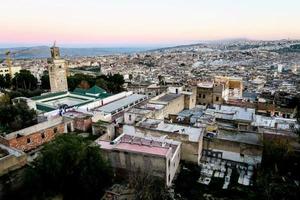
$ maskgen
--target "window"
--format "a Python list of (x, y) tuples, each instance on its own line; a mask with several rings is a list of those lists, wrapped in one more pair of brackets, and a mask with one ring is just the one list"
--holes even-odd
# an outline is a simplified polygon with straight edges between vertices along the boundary
[(201, 94), (199, 94), (199, 98), (201, 98)]
[(131, 115), (129, 115), (129, 121), (133, 120), (132, 119)]
[(54, 133), (57, 133), (57, 128), (56, 127), (53, 129)]
[(203, 94), (203, 99), (205, 99), (205, 94)]
[(41, 138), (44, 139), (45, 137), (44, 131), (42, 134), (41, 132)]
[(31, 143), (31, 138), (27, 138), (27, 143)]
[(168, 160), (168, 166), (170, 169), (170, 160)]
[(219, 97), (216, 97), (216, 101), (219, 101)]

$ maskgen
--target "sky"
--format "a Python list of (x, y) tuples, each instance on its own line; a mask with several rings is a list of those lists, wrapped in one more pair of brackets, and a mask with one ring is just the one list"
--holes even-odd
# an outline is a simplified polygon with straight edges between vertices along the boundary
[(74, 47), (99, 47), (164, 46), (192, 43), (202, 41), (241, 38), (264, 40), (285, 39), (300, 39), (300, 0), (0, 0), (0, 47), (15, 46), (50, 45), (56, 40), (59, 46)]

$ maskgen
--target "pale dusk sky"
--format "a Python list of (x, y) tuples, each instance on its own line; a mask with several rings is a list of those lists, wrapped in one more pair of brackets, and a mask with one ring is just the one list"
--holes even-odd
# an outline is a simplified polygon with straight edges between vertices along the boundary
[(0, 47), (10, 46), (49, 45), (55, 40), (63, 46), (83, 47), (137, 46), (173, 45), (191, 43), (206, 40), (213, 40), (237, 38), (259, 39), (263, 40), (284, 39), (300, 39), (300, 0), (0, 0)]

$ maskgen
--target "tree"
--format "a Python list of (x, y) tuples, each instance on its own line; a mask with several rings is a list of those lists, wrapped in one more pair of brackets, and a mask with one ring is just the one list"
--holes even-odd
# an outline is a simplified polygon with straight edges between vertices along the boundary
[(37, 89), (37, 79), (32, 75), (30, 71), (26, 70), (20, 70), (20, 72), (15, 74), (15, 76), (12, 80), (12, 84), (14, 88), (18, 89), (19, 88), (26, 90), (32, 90)]
[(0, 96), (0, 105), (6, 105), (10, 104), (10, 96), (7, 94), (3, 94), (5, 95)]
[(82, 80), (78, 86), (80, 88), (85, 89), (89, 89), (90, 87), (89, 83), (85, 80)]
[(28, 187), (27, 191), (32, 192), (31, 194), (38, 199), (44, 199), (51, 196), (62, 195), (64, 199), (99, 199), (106, 187), (110, 185), (112, 181), (112, 173), (109, 164), (102, 158), (99, 146), (91, 145), (91, 143), (85, 139), (79, 136), (71, 134), (64, 134), (59, 136), (54, 140), (44, 146), (38, 157), (26, 171), (25, 181), (24, 185)]
[(3, 132), (10, 132), (19, 130), (23, 128), (28, 127), (37, 123), (37, 116), (36, 112), (32, 109), (29, 108), (26, 103), (22, 102), (23, 103), (18, 103), (14, 105), (10, 104), (1, 104), (0, 107), (0, 126), (1, 124), (0, 130), (1, 128)]
[(108, 90), (112, 93), (118, 93), (123, 91), (124, 89), (123, 90), (123, 85), (125, 82), (124, 77), (120, 74), (115, 74), (113, 75), (109, 74), (106, 78), (106, 79), (108, 82)]
[(168, 192), (163, 179), (158, 177), (153, 176), (150, 172), (141, 171), (139, 168), (135, 173), (131, 174), (130, 179), (130, 187), (134, 189), (135, 197), (136, 200), (167, 200), (171, 199), (170, 196), (169, 192)]
[(9, 74), (4, 75), (6, 76), (0, 75), (0, 88), (9, 88), (11, 85), (11, 79)]
[(0, 75), (0, 88), (5, 88), (5, 79), (3, 75)]
[(108, 85), (107, 81), (102, 78), (98, 78), (96, 81), (96, 85), (104, 89), (104, 90), (108, 90)]
[(96, 78), (93, 77), (89, 75), (81, 74), (76, 74), (72, 76), (70, 76), (67, 78), (69, 90), (73, 91), (76, 87), (80, 87), (80, 85), (83, 81), (84, 82), (88, 83), (89, 86), (91, 86), (95, 85), (96, 81)]
[(49, 90), (50, 88), (50, 83), (48, 71), (44, 71), (42, 76), (41, 79), (41, 88), (45, 90)]
[(11, 80), (12, 82), (10, 74), (6, 74), (4, 78), (5, 78), (5, 88), (10, 88), (11, 86)]
[(113, 75), (111, 74), (94, 77), (88, 75), (80, 74), (76, 74), (73, 76), (68, 77), (68, 84), (69, 90), (73, 91), (76, 87), (80, 87), (85, 89), (89, 89), (88, 88), (87, 86), (91, 86), (96, 85), (103, 88), (104, 89), (111, 93), (118, 93), (124, 90), (123, 85), (125, 81), (123, 76), (119, 74), (115, 74)]

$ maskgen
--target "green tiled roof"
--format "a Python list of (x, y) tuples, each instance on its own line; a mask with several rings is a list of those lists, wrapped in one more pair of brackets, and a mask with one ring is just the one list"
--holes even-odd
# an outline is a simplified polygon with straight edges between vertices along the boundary
[(87, 90), (86, 93), (97, 94), (105, 93), (107, 92), (103, 89), (95, 85), (94, 86)]
[[(102, 99), (112, 95), (111, 94), (106, 92), (105, 90), (97, 86), (93, 86), (93, 87), (87, 90), (80, 88), (76, 88), (73, 92), (69, 92), (70, 95), (66, 95), (68, 96), (66, 97), (70, 97), (78, 99), (83, 100), (85, 101), (77, 104), (73, 106), (81, 106), (88, 103), (92, 102), (97, 99)], [(52, 106), (43, 105), (44, 102), (53, 101), (63, 98), (64, 98), (67, 96), (61, 96), (62, 95), (67, 94), (68, 92), (55, 92), (57, 93), (52, 93), (44, 95), (33, 97), (31, 99), (36, 101), (38, 100), (42, 100), (42, 102), (38, 103), (37, 104), (37, 109), (46, 112), (48, 112), (56, 109), (51, 107)], [(71, 94), (76, 95), (77, 96), (72, 96), (73, 95)], [(47, 99), (47, 98), (52, 98), (48, 100)], [(53, 97), (57, 97), (58, 98), (53, 98)]]
[(58, 96), (65, 94), (67, 94), (67, 92), (65, 91), (63, 92), (59, 92), (47, 94), (45, 95), (37, 96), (30, 98), (33, 100), (39, 100), (48, 98)]
[(55, 110), (55, 109), (50, 107), (39, 104), (36, 105), (37, 109), (38, 110), (48, 112)]
[(88, 97), (97, 98), (95, 99), (104, 98), (112, 95), (108, 93), (103, 89), (102, 88), (95, 85), (95, 86), (92, 87), (86, 90), (81, 88), (75, 88), (75, 90), (71, 93), (83, 95)]
[(75, 93), (84, 94), (85, 94), (86, 90), (81, 88), (75, 88), (73, 92)]

